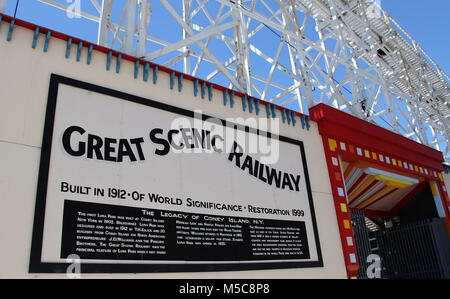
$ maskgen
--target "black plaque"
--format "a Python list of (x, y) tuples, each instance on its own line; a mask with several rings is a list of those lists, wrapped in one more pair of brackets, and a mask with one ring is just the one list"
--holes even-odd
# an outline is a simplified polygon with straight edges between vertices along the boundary
[(309, 252), (306, 234), (305, 223), (301, 221), (289, 221), (243, 218), (189, 213), (90, 203), (85, 202), (65, 200), (61, 259), (75, 253), (83, 259), (132, 260), (219, 261), (232, 261), (241, 262), (259, 260), (282, 260), (309, 259)]

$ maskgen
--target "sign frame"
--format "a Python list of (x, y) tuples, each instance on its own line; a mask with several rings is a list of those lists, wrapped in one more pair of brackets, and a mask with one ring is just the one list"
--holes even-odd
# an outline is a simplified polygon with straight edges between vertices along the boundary
[[(37, 189), (29, 266), (29, 273), (66, 273), (68, 266), (72, 263), (50, 263), (41, 261), (42, 252), (46, 202), (54, 124), (58, 94), (58, 86), (62, 84), (109, 96), (154, 108), (178, 114), (187, 117), (193, 118), (196, 114), (192, 111), (105, 87), (81, 81), (52, 73), (50, 77), (49, 89), (44, 128)], [(273, 136), (284, 142), (298, 145), (301, 155), (313, 230), (318, 259), (317, 261), (300, 261), (288, 262), (284, 261), (240, 263), (198, 263), (176, 264), (170, 263), (166, 264), (132, 263), (116, 263), (112, 264), (102, 263), (80, 263), (82, 273), (132, 273), (187, 272), (233, 271), (246, 270), (284, 269), (295, 268), (307, 268), (324, 267), (323, 262), (314, 206), (303, 142), (299, 140), (264, 132), (250, 127), (226, 122), (222, 119), (216, 117), (226, 126), (232, 126), (238, 130), (243, 130), (257, 134), (263, 134), (269, 138)], [(211, 117), (207, 115), (202, 115), (203, 121)]]

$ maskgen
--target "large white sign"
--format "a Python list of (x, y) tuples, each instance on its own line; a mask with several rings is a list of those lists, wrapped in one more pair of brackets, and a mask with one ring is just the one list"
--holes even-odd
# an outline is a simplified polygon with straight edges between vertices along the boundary
[(67, 257), (80, 256), (83, 272), (115, 272), (202, 271), (323, 266), (321, 256), (303, 146), (302, 142), (217, 119), (157, 102), (52, 74), (42, 152), (31, 259), (30, 272), (65, 272)]

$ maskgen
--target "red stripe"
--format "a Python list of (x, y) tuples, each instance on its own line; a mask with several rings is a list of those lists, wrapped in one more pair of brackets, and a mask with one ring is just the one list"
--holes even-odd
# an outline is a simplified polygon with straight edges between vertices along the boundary
[(394, 189), (389, 192), (376, 200), (370, 204), (365, 207), (364, 209), (366, 209), (377, 202), (378, 202), (383, 199), (390, 195), (399, 189), (396, 189), (398, 188)]
[[(322, 103), (312, 107), (309, 111), (312, 119), (317, 121), (320, 134), (341, 140), (348, 140), (361, 145), (365, 149), (392, 157), (402, 157), (402, 161), (406, 160), (412, 163), (419, 164), (423, 167), (441, 172), (444, 169), (442, 164), (444, 160), (442, 153), (438, 151), (376, 125), (363, 120), (327, 105)], [(387, 166), (386, 164), (377, 160), (360, 157), (358, 159), (365, 161), (369, 161), (377, 165)], [(402, 169), (407, 173), (414, 173), (413, 171)], [(420, 177), (431, 177), (422, 173)], [(356, 155), (352, 155), (354, 160)]]
[(351, 187), (352, 188), (349, 188), (347, 192), (348, 196), (350, 196), (353, 191), (357, 188), (364, 179), (366, 176), (367, 178), (367, 174), (363, 173), (362, 174)]
[(381, 182), (375, 179), (374, 181), (361, 191), (358, 193), (356, 197), (352, 200), (351, 200), (350, 204), (351, 203), (355, 201), (365, 193), (375, 186), (377, 184)]
[(368, 198), (365, 200), (359, 203), (355, 208), (357, 208), (362, 205), (366, 202), (370, 201), (373, 198), (387, 189), (388, 187), (389, 186), (385, 185), (383, 186)]

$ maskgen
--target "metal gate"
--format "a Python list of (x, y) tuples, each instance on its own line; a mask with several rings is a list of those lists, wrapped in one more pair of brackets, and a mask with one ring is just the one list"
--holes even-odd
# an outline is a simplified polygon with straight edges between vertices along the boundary
[(363, 279), (369, 278), (367, 276), (367, 269), (368, 265), (366, 260), (368, 256), (372, 253), (371, 248), (369, 236), (366, 226), (364, 212), (361, 210), (357, 210), (351, 209), (350, 213), (352, 226), (354, 234), (354, 237), (359, 266), (358, 273), (358, 278)]
[(438, 219), (425, 220), (410, 224), (405, 224), (382, 230), (369, 233), (366, 225), (364, 212), (359, 210), (352, 210), (350, 212), (359, 266), (358, 275), (359, 279), (367, 279), (367, 269), (369, 265), (367, 261), (367, 257), (372, 254), (376, 254), (380, 257), (381, 263), (381, 278), (388, 279), (450, 279), (450, 242), (444, 220)]
[(374, 232), (379, 246), (379, 251), (382, 261), (382, 278), (403, 279), (450, 279), (450, 240), (447, 233), (444, 221), (439, 219), (433, 219), (418, 222), (413, 224), (406, 224), (380, 231)]

